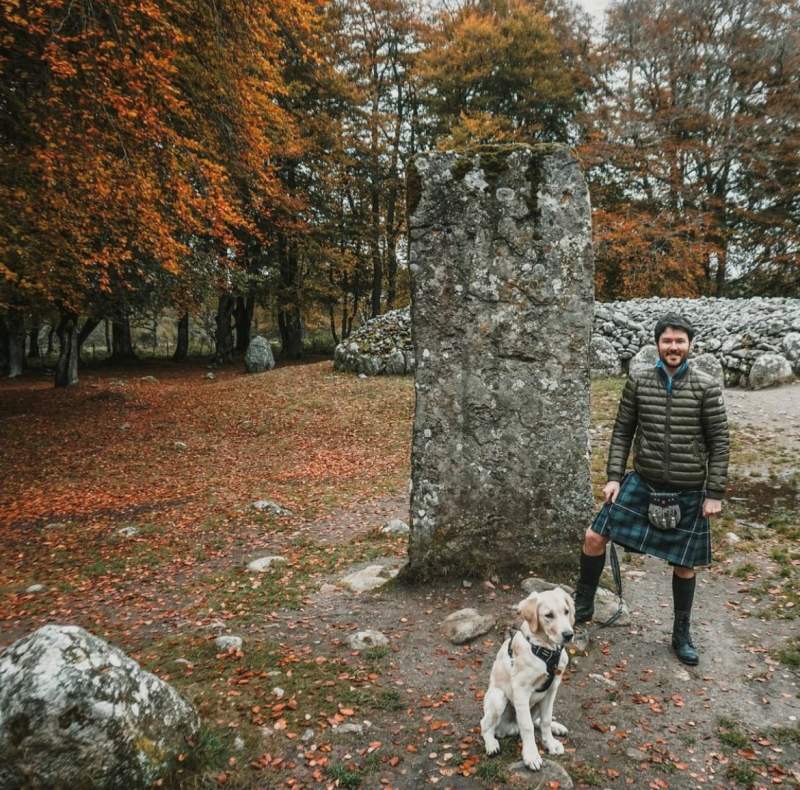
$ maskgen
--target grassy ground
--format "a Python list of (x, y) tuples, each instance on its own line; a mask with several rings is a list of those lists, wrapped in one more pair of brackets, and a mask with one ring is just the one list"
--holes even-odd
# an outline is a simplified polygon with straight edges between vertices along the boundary
[[(504, 760), (483, 760), (474, 725), (442, 713), (454, 704), (452, 690), (428, 685), (416, 690), (391, 650), (357, 654), (347, 648), (346, 635), (370, 616), (344, 605), (321, 634), (314, 610), (331, 597), (324, 586), (347, 567), (373, 559), (405, 556), (405, 540), (387, 537), (378, 530), (388, 502), (402, 503), (407, 495), (414, 382), (407, 378), (362, 379), (332, 372), (328, 362), (284, 367), (254, 378), (227, 367), (208, 380), (205, 367), (154, 363), (138, 369), (93, 369), (72, 390), (54, 390), (49, 381), (30, 378), (0, 385), (0, 480), (0, 550), (5, 560), (0, 567), (0, 648), (46, 622), (76, 622), (119, 646), (194, 702), (204, 722), (201, 736), (163, 785), (181, 787), (376, 786), (396, 769), (399, 786), (415, 786), (411, 769), (422, 759), (433, 761), (443, 786), (503, 786), (517, 745), (504, 743)], [(715, 528), (720, 574), (743, 585), (751, 616), (790, 624), (799, 609), (798, 484), (794, 456), (756, 432), (734, 441), (734, 489), (739, 493)], [(602, 379), (593, 383), (593, 476), (597, 488), (604, 480), (605, 450), (622, 382)], [(797, 750), (797, 728), (751, 731), (723, 719), (714, 734), (721, 755), (747, 749), (759, 737), (790, 754)], [(613, 785), (615, 768), (601, 769), (572, 757), (567, 767), (580, 787)], [(771, 764), (733, 760), (727, 786), (757, 786)], [(800, 642), (789, 635), (769, 656), (776, 666), (795, 673), (800, 663)], [(277, 552), (288, 560), (277, 572), (255, 575), (245, 570), (247, 559)], [(484, 683), (476, 647), (445, 660), (461, 664), (477, 689)], [(332, 738), (331, 726), (367, 718), (375, 728), (352, 740)], [(247, 634), (244, 651), (219, 652), (212, 642), (217, 633)], [(293, 515), (265, 515), (250, 507), (257, 499), (273, 499)], [(437, 617), (424, 599), (412, 605), (417, 618)], [(723, 537), (734, 529), (743, 541), (734, 548)], [(33, 583), (45, 584), (46, 593), (24, 592)], [(665, 772), (668, 787), (684, 787)]]

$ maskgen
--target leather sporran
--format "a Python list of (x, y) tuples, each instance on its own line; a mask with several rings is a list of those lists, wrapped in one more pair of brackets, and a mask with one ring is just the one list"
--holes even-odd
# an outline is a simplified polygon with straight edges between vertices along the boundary
[(681, 514), (678, 493), (672, 493), (652, 492), (649, 497), (648, 516), (649, 523), (656, 528), (662, 530), (673, 530), (679, 525)]

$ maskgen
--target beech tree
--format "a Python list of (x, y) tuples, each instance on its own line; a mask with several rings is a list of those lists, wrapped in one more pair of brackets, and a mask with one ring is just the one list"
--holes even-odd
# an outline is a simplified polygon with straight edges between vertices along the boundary
[(432, 117), (433, 135), (438, 138), (448, 135), (447, 144), (458, 144), (497, 139), (518, 139), (528, 141), (569, 141), (573, 134), (572, 125), (590, 83), (586, 65), (589, 44), (588, 21), (576, 11), (565, 5), (524, 0), (483, 0), (459, 6), (454, 12), (443, 12), (429, 30), (428, 45), (420, 60), (420, 77), (426, 87), (425, 100)]
[(796, 3), (767, 0), (657, 0), (623, 0), (609, 8), (595, 110), (585, 119), (589, 135), (582, 152), (587, 163), (596, 215), (596, 241), (599, 293), (606, 297), (663, 294), (723, 293), (732, 263), (738, 272), (768, 271), (780, 282), (797, 281), (798, 241), (798, 80), (798, 9)]

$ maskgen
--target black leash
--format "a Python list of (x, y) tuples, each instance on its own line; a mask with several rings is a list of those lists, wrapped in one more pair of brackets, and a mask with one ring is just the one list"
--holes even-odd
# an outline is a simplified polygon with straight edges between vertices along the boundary
[(617, 611), (606, 621), (598, 623), (591, 629), (587, 629), (590, 636), (594, 628), (602, 628), (611, 626), (618, 620), (623, 613), (623, 590), (620, 564), (615, 544), (612, 540), (610, 546), (610, 556), (612, 573), (617, 590), (618, 598), (619, 598)]

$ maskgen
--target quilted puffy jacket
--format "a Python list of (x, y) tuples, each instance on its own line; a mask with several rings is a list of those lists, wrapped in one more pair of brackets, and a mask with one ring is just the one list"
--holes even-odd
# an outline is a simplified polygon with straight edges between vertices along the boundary
[(724, 402), (720, 388), (711, 377), (693, 368), (691, 364), (673, 378), (672, 392), (668, 393), (666, 372), (657, 366), (639, 371), (628, 378), (621, 399), (612, 435), (607, 466), (608, 480), (621, 481), (632, 444), (634, 452), (634, 469), (649, 482), (677, 489), (706, 489), (708, 497), (720, 499), (724, 496), (729, 458), (729, 436)]

